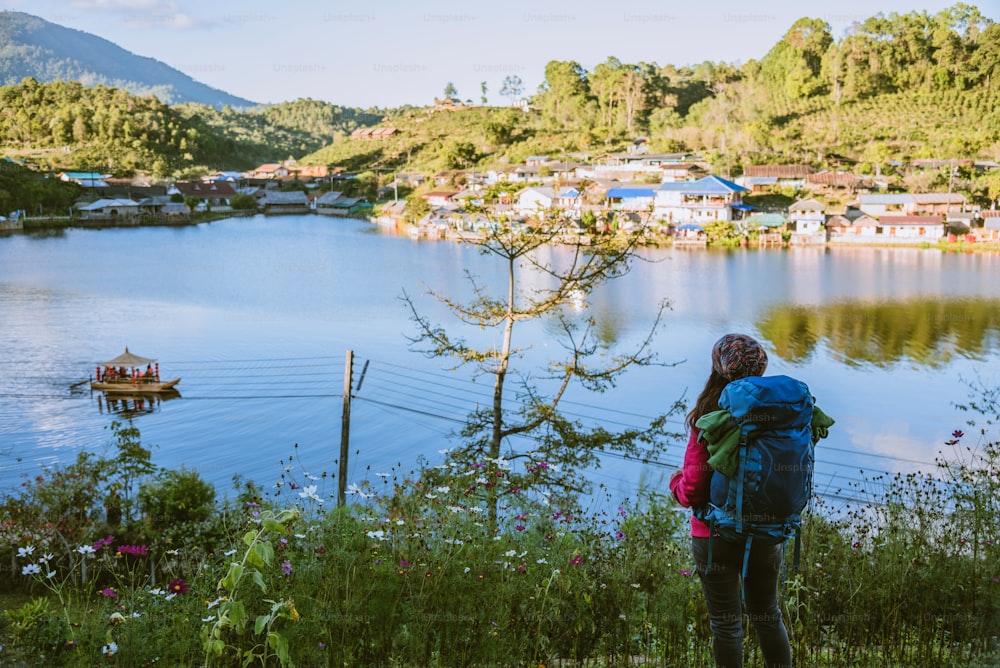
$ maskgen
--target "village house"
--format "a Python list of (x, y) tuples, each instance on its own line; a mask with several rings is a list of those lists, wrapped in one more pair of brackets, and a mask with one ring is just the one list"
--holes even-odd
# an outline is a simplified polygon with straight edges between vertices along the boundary
[(675, 182), (665, 182), (655, 191), (654, 212), (656, 218), (672, 224), (689, 222), (702, 223), (717, 221), (731, 221), (737, 219), (742, 212), (751, 208), (742, 204), (742, 194), (750, 190), (726, 179), (713, 175), (709, 175), (695, 181)]
[(135, 218), (140, 212), (140, 203), (130, 199), (119, 198), (113, 199), (102, 198), (93, 202), (77, 205), (76, 208), (84, 219), (99, 218)]
[(826, 218), (824, 204), (815, 199), (802, 199), (789, 206), (790, 229), (793, 234), (812, 235), (821, 231)]
[(311, 208), (310, 200), (304, 192), (298, 190), (292, 191), (285, 191), (269, 190), (261, 202), (262, 209), (265, 214), (295, 214), (308, 212)]
[(1000, 241), (1000, 210), (991, 209), (982, 211), (981, 215), (983, 222), (982, 228), (978, 228), (972, 231), (980, 241)]
[(290, 176), (297, 180), (307, 182), (320, 179), (325, 179), (329, 177), (330, 171), (327, 165), (292, 165), (288, 167)]
[(684, 163), (688, 164), (698, 162), (699, 158), (692, 153), (664, 153), (626, 152), (608, 154), (596, 164), (590, 167), (586, 176), (591, 176), (597, 178), (615, 178), (626, 181), (651, 180), (662, 181), (665, 169)]
[(516, 195), (516, 199), (513, 208), (522, 215), (536, 215), (550, 209), (556, 209), (573, 212), (578, 212), (581, 207), (582, 197), (578, 190), (570, 187), (556, 188), (548, 186), (538, 186), (521, 189)]
[(936, 242), (944, 236), (945, 228), (942, 216), (938, 215), (887, 215), (879, 218), (877, 234), (885, 241), (919, 241)]
[(179, 195), (186, 199), (191, 196), (199, 199), (204, 206), (211, 208), (219, 208), (228, 207), (231, 199), (236, 193), (232, 184), (226, 181), (213, 181), (209, 182), (191, 181), (177, 181), (168, 188), (166, 195)]
[(826, 225), (828, 236), (831, 242), (843, 241), (866, 242), (873, 242), (877, 240), (878, 222), (874, 217), (862, 214), (858, 215), (834, 215), (827, 220)]
[(968, 203), (967, 197), (959, 193), (925, 193), (921, 194), (903, 193), (895, 194), (860, 194), (857, 202), (852, 204), (868, 215), (879, 217), (887, 215), (930, 215), (945, 214), (951, 211), (963, 211)]
[(63, 181), (76, 183), (86, 188), (104, 188), (109, 187), (105, 179), (109, 176), (96, 172), (86, 172), (64, 171), (57, 174), (58, 178)]
[(364, 197), (348, 197), (337, 191), (332, 191), (321, 194), (314, 202), (314, 206), (316, 213), (342, 217), (347, 216), (357, 211), (359, 206), (366, 201)]
[(290, 170), (284, 165), (280, 163), (265, 163), (249, 171), (245, 175), (246, 177), (252, 179), (279, 180), (290, 176)]
[(451, 198), (460, 191), (452, 190), (445, 191), (433, 191), (426, 193), (421, 196), (431, 207), (454, 209), (459, 205)]
[(852, 192), (858, 187), (858, 180), (853, 173), (842, 171), (830, 171), (827, 170), (809, 174), (806, 178), (806, 182), (804, 188), (818, 194), (835, 195), (843, 191)]
[(745, 167), (743, 175), (734, 180), (737, 184), (747, 187), (753, 192), (762, 191), (768, 191), (780, 188), (802, 189), (805, 185), (807, 177), (813, 170), (807, 165), (787, 164), (783, 165), (749, 165)]
[(648, 212), (652, 210), (657, 194), (655, 188), (629, 187), (618, 186), (608, 189), (605, 195), (608, 207), (615, 211), (638, 212)]

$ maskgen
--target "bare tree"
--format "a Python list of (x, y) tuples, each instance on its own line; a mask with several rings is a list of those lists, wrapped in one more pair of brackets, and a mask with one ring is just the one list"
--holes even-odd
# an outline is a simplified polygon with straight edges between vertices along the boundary
[[(466, 274), (474, 295), (468, 303), (461, 303), (430, 289), (427, 293), (446, 306), (462, 325), (495, 331), (498, 335), (496, 345), (477, 348), (421, 315), (411, 295), (402, 295), (419, 333), (410, 339), (413, 349), (432, 357), (454, 358), (456, 368), (472, 365), (477, 376), (493, 376), (492, 404), (474, 409), (461, 433), (462, 445), (447, 454), (449, 465), (480, 468), (484, 475), (466, 493), (485, 500), (491, 523), (496, 525), (499, 502), (504, 495), (535, 488), (566, 507), (574, 507), (580, 495), (591, 490), (585, 468), (600, 466), (600, 454), (607, 452), (639, 460), (654, 459), (666, 446), (665, 417), (682, 408), (678, 402), (644, 429), (630, 429), (617, 433), (570, 420), (557, 409), (566, 392), (573, 382), (592, 392), (602, 393), (614, 387), (617, 379), (628, 367), (658, 364), (650, 343), (669, 304), (662, 302), (645, 338), (634, 351), (612, 355), (600, 342), (595, 318), (586, 313), (574, 317), (570, 304), (579, 303), (599, 285), (628, 273), (642, 234), (582, 237), (572, 222), (550, 213), (531, 232), (520, 232), (504, 221), (496, 221), (484, 238), (473, 241), (483, 255), (503, 264), (507, 281), (493, 292), (468, 270)], [(564, 353), (538, 374), (514, 369), (527, 349), (514, 345), (517, 324), (541, 318), (550, 318)], [(565, 251), (557, 261), (541, 249), (557, 242)], [(437, 469), (427, 469), (428, 484), (439, 484)], [(515, 401), (504, 401), (511, 392)]]

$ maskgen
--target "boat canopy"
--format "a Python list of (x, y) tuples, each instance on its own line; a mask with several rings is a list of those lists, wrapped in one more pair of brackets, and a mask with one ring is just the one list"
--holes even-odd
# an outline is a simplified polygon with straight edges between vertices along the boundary
[(145, 366), (156, 362), (156, 359), (146, 358), (130, 353), (126, 345), (124, 353), (111, 360), (100, 363), (101, 365), (115, 367), (134, 367)]

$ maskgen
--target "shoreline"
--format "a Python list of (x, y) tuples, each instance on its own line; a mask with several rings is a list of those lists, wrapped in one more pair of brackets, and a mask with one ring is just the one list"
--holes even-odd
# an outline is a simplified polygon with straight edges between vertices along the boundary
[[(787, 242), (776, 245), (770, 244), (763, 246), (753, 243), (746, 246), (683, 242), (676, 243), (671, 239), (661, 240), (652, 237), (646, 245), (663, 248), (671, 247), (689, 250), (786, 250), (794, 248), (914, 248), (947, 252), (977, 253), (982, 252), (1000, 252), (1000, 241), (985, 241), (969, 242), (962, 239), (949, 242), (945, 237), (933, 243), (921, 240), (899, 240), (891, 242), (871, 241), (837, 241), (828, 239), (825, 243), (794, 244)], [(283, 217), (288, 214), (267, 214), (257, 211), (227, 212), (212, 212), (158, 219), (150, 217), (129, 220), (52, 218), (48, 219), (25, 219), (20, 229), (3, 230), (1, 236), (70, 229), (107, 229), (153, 227), (184, 227), (230, 219), (263, 215), (267, 217)], [(447, 234), (438, 237), (427, 236), (420, 239), (447, 241), (463, 241), (461, 235)], [(370, 216), (352, 218), (356, 220), (362, 220), (383, 227), (387, 222)]]

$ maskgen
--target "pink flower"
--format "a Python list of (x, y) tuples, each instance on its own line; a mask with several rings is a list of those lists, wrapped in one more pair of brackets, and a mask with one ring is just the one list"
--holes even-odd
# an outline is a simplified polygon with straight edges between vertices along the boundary
[(181, 578), (176, 578), (171, 580), (168, 586), (168, 592), (175, 594), (183, 594), (189, 591), (190, 585)]
[(134, 556), (146, 556), (148, 552), (148, 549), (146, 545), (137, 546), (135, 545), (120, 545), (118, 548), (118, 553), (130, 554)]
[(679, 571), (681, 575), (685, 577), (689, 577), (692, 575), (692, 571), (686, 569), (682, 569)]
[(517, 524), (516, 526), (515, 524), (515, 530), (519, 531), (523, 531), (525, 530), (525, 526), (521, 524)]
[(97, 551), (101, 549), (106, 546), (110, 545), (114, 540), (114, 536), (109, 534), (106, 538), (98, 539), (92, 546), (93, 550)]
[(112, 588), (106, 588), (101, 590), (101, 595), (110, 598), (115, 598), (117, 595), (116, 591)]
[(292, 566), (290, 560), (286, 560), (281, 564), (282, 572), (286, 575), (290, 575), (292, 571)]
[(570, 565), (578, 565), (583, 562), (583, 557), (580, 555), (578, 555), (573, 557), (570, 561)]

